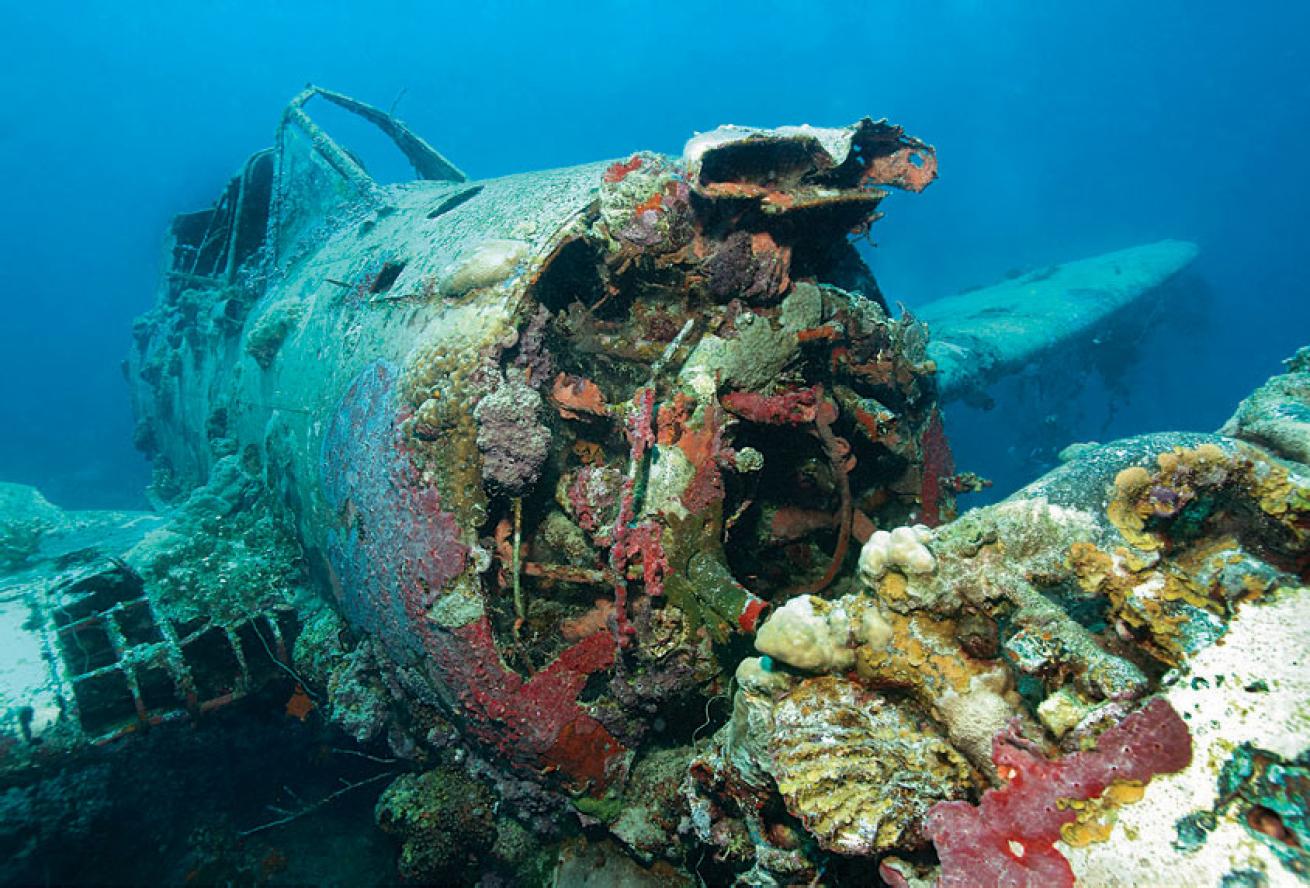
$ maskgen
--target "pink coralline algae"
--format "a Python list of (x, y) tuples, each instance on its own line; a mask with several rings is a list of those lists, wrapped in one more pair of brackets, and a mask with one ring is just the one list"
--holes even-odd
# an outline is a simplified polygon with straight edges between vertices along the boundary
[(647, 387), (638, 391), (633, 398), (633, 410), (628, 417), (626, 432), (631, 449), (630, 458), (635, 463), (640, 461), (648, 449), (656, 442), (656, 429), (654, 415), (656, 401), (654, 388)]
[(701, 514), (715, 504), (724, 501), (725, 489), (721, 466), (730, 466), (735, 457), (735, 451), (724, 444), (724, 429), (721, 411), (716, 404), (710, 403), (705, 409), (702, 427), (698, 429), (691, 429), (679, 423), (677, 443), (696, 470), (692, 480), (680, 496), (681, 503), (693, 514)]
[(663, 580), (668, 568), (662, 541), (662, 528), (659, 523), (651, 520), (620, 529), (614, 545), (614, 560), (625, 568), (636, 560), (641, 560), (644, 589), (647, 594), (656, 597), (663, 595)]
[(612, 529), (606, 525), (618, 511), (623, 485), (623, 478), (619, 473), (606, 467), (584, 466), (579, 469), (567, 491), (574, 519), (581, 528), (594, 536), (598, 543), (608, 544), (611, 540)]
[(642, 167), (642, 157), (634, 154), (627, 162), (617, 161), (611, 164), (606, 170), (602, 179), (607, 183), (613, 184), (621, 182), (629, 174)]
[(542, 304), (531, 317), (526, 327), (518, 339), (518, 353), (514, 360), (514, 365), (523, 370), (528, 384), (538, 389), (553, 375), (553, 359), (546, 345), (546, 330), (551, 316), (549, 310)]
[[(936, 846), (942, 868), (937, 888), (984, 888), (991, 885), (1012, 888), (1068, 888), (1075, 884), (1071, 865), (1053, 845), (1060, 837), (1062, 825), (1075, 821), (1077, 812), (1061, 802), (1095, 799), (1116, 781), (1148, 782), (1154, 775), (1181, 770), (1191, 762), (1192, 740), (1185, 723), (1167, 701), (1158, 698), (1105, 732), (1092, 750), (1049, 761), (1012, 726), (994, 738), (992, 757), (1001, 776), (1009, 781), (1003, 788), (987, 790), (976, 808), (965, 801), (940, 802), (932, 808), (926, 819), (927, 832)], [(892, 885), (900, 881), (891, 871), (882, 874)]]
[[(615, 610), (616, 632), (620, 644), (626, 644), (635, 631), (627, 619), (627, 568), (635, 557), (642, 556), (645, 581), (656, 586), (651, 594), (660, 594), (665, 566), (659, 526), (652, 524), (640, 525), (636, 523), (635, 504), (636, 494), (634, 478), (631, 473), (624, 481), (619, 511), (612, 536), (613, 544), (610, 553), (610, 564), (615, 576)], [(639, 465), (647, 452), (656, 442), (655, 393), (653, 388), (648, 387), (638, 391), (633, 400), (634, 409), (628, 417), (626, 432), (630, 447), (630, 463), (633, 468)]]
[(757, 392), (741, 391), (728, 393), (721, 398), (722, 404), (729, 412), (749, 422), (772, 425), (801, 425), (814, 423), (822, 393), (821, 387), (816, 387), (787, 390), (771, 395), (765, 395)]
[(790, 247), (778, 245), (767, 232), (754, 232), (737, 231), (727, 237), (706, 261), (704, 267), (710, 293), (716, 297), (740, 296), (747, 299), (769, 299), (786, 290), (790, 283), (789, 272), (791, 257)]

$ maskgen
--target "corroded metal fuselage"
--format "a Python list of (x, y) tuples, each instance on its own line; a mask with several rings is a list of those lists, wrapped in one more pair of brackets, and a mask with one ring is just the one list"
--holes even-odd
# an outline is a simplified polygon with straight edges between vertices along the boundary
[[(873, 222), (885, 185), (920, 190), (936, 175), (932, 149), (885, 122), (864, 121), (848, 129), (718, 130), (692, 140), (681, 159), (643, 152), (621, 160), (473, 183), (394, 119), (338, 95), (310, 89), (287, 109), (275, 148), (254, 156), (214, 209), (175, 221), (158, 306), (138, 323), (131, 365), (141, 445), (157, 462), (157, 492), (176, 495), (203, 481), (216, 461), (234, 454), (274, 492), (297, 530), (311, 566), (356, 631), (374, 642), (421, 723), (425, 712), (452, 718), (512, 769), (598, 791), (623, 771), (631, 753), (659, 731), (687, 740), (688, 718), (724, 682), (719, 660), (774, 602), (830, 587), (871, 527), (934, 520), (951, 505), (941, 480), (951, 474), (921, 324), (893, 317), (848, 238)], [(317, 94), (379, 125), (415, 163), (415, 181), (380, 187), (303, 110)]]

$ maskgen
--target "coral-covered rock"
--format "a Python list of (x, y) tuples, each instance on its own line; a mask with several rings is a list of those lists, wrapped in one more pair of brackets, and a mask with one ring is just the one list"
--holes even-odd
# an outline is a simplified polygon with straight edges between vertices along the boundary
[(477, 443), (483, 458), (483, 477), (496, 488), (515, 496), (521, 495), (536, 482), (549, 452), (551, 440), (550, 431), (541, 422), (540, 416), (543, 404), (540, 394), (512, 373), (507, 380), (479, 402), (473, 414), (478, 424)]
[(796, 597), (774, 612), (761, 626), (756, 634), (755, 647), (759, 652), (801, 670), (827, 672), (850, 668), (855, 662), (850, 636), (851, 619), (844, 609), (815, 596), (804, 595)]
[(402, 775), (390, 785), (377, 802), (374, 815), (380, 828), (394, 836), (401, 845), (398, 873), (409, 882), (464, 884), (478, 871), (480, 860), (491, 850), (496, 837), (493, 813), (493, 799), (483, 785), (454, 768), (442, 768), (418, 774)]
[(1310, 463), (1310, 345), (1285, 361), (1289, 371), (1268, 381), (1243, 401), (1231, 418), (1224, 424), (1221, 433), (1267, 447), (1291, 460)]
[(881, 530), (872, 533), (862, 548), (859, 560), (860, 579), (867, 585), (875, 585), (889, 569), (896, 569), (904, 573), (919, 574), (931, 573), (935, 568), (935, 562), (927, 545), (932, 539), (931, 530), (922, 525), (915, 527), (899, 527), (889, 532)]

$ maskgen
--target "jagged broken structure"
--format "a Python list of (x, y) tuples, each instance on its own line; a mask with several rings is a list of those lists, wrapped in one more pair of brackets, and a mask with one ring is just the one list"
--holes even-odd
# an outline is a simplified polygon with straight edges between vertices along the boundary
[[(401, 874), (417, 880), (468, 877), (453, 841), (497, 853), (486, 831), (557, 836), (565, 822), (604, 829), (661, 878), (810, 879), (845, 854), (865, 863), (885, 853), (922, 850), (934, 829), (924, 819), (934, 802), (973, 797), (1000, 773), (987, 757), (992, 735), (1020, 708), (1002, 662), (964, 676), (988, 705), (986, 719), (950, 716), (941, 695), (964, 693), (947, 667), (920, 671), (923, 657), (1029, 657), (1053, 698), (1076, 676), (1068, 707), (1122, 699), (1126, 716), (1148, 686), (1042, 593), (970, 602), (967, 620), (938, 590), (923, 613), (878, 590), (888, 607), (872, 615), (876, 595), (849, 601), (861, 545), (900, 569), (937, 553), (938, 539), (890, 530), (954, 517), (954, 496), (979, 482), (954, 471), (938, 401), (977, 390), (1036, 356), (1087, 335), (1190, 263), (1195, 248), (1173, 241), (1047, 270), (1029, 278), (924, 307), (942, 336), (891, 310), (849, 239), (870, 226), (888, 187), (919, 191), (935, 177), (933, 149), (885, 121), (839, 129), (724, 127), (691, 140), (681, 158), (641, 152), (616, 161), (474, 182), (389, 114), (312, 87), (286, 110), (273, 148), (253, 155), (211, 210), (177, 217), (167, 242), (158, 304), (136, 324), (129, 376), (139, 420), (136, 442), (155, 460), (155, 493), (181, 503), (167, 524), (112, 546), (115, 560), (70, 561), (91, 576), (28, 577), (8, 601), (38, 614), (37, 646), (58, 675), (32, 670), (26, 686), (47, 691), (46, 721), (16, 715), (10, 728), (30, 774), (37, 740), (48, 756), (205, 712), (288, 676), (300, 683), (287, 711), (302, 717), (314, 704), (356, 741), (428, 771), (401, 779), (379, 803), (378, 820), (401, 836)], [(336, 104), (376, 125), (414, 165), (416, 179), (381, 186), (306, 111), (311, 100)], [(836, 779), (866, 791), (868, 782), (902, 781), (877, 819), (876, 839), (840, 819), (818, 825)], [(758, 626), (823, 625), (841, 639), (818, 658), (788, 664), (786, 641), (765, 667), (747, 657)], [(830, 776), (806, 748), (840, 723), (865, 763), (863, 783)], [(429, 774), (470, 770), (504, 802), (494, 823)], [(865, 651), (886, 633), (932, 625), (939, 646), (900, 661)], [(707, 745), (716, 702), (739, 686), (732, 721)], [(147, 610), (159, 637), (127, 645), (133, 608)], [(101, 642), (95, 665), (70, 666), (68, 638)], [(171, 690), (158, 706), (145, 697), (146, 677), (158, 668)], [(1071, 647), (1042, 652), (1040, 626), (1061, 626)]]
[[(623, 774), (650, 727), (644, 711), (678, 703), (696, 711), (705, 684), (723, 671), (715, 646), (752, 629), (773, 596), (829, 586), (846, 559), (855, 522), (881, 524), (948, 507), (950, 494), (921, 473), (924, 449), (943, 448), (923, 325), (892, 317), (846, 234), (871, 222), (888, 185), (919, 190), (935, 176), (933, 150), (893, 126), (866, 120), (845, 130), (717, 131), (694, 139), (682, 160), (642, 152), (619, 161), (473, 183), (408, 131), (342, 96), (311, 90), (291, 104), (273, 152), (255, 155), (213, 212), (181, 217), (173, 228), (172, 265), (158, 308), (140, 322), (132, 364), (141, 434), (169, 486), (189, 490), (225, 456), (236, 455), (289, 505), (313, 572), (331, 589), (348, 619), (410, 676), (415, 698), (439, 711), (458, 711), (463, 727), (517, 766), (596, 793)], [(379, 122), (413, 161), (420, 180), (381, 188), (304, 113), (304, 101), (316, 94)], [(584, 686), (605, 674), (615, 687), (583, 701)]]

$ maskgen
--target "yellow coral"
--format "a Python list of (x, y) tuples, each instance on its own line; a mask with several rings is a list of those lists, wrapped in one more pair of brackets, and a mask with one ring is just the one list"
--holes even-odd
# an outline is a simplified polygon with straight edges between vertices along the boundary
[(1099, 594), (1114, 571), (1113, 559), (1092, 543), (1080, 541), (1072, 544), (1065, 565), (1072, 570), (1081, 588), (1088, 593)]
[(1121, 548), (1112, 556), (1090, 543), (1081, 542), (1072, 544), (1066, 561), (1081, 588), (1088, 592), (1105, 596), (1109, 602), (1109, 612), (1129, 628), (1148, 631), (1149, 635), (1147, 646), (1155, 657), (1173, 665), (1181, 660), (1180, 633), (1188, 618), (1172, 604), (1181, 600), (1198, 607), (1208, 603), (1188, 576), (1172, 569), (1158, 569), (1132, 557), (1129, 550)]
[[(1144, 468), (1139, 466), (1133, 466), (1120, 471), (1115, 478), (1115, 486), (1119, 494), (1126, 497), (1134, 496), (1146, 487), (1151, 481), (1150, 473)], [(1161, 454), (1158, 459), (1161, 463), (1161, 469), (1165, 470), (1164, 460), (1171, 454)]]
[(1166, 516), (1176, 512), (1176, 506), (1166, 500), (1154, 501), (1150, 492), (1162, 488), (1184, 503), (1207, 491), (1213, 492), (1226, 485), (1236, 494), (1248, 497), (1266, 514), (1278, 520), (1301, 540), (1307, 536), (1303, 521), (1310, 508), (1310, 485), (1295, 484), (1288, 469), (1255, 448), (1243, 445), (1232, 455), (1214, 443), (1204, 443), (1192, 449), (1178, 447), (1156, 456), (1157, 471), (1153, 474), (1141, 466), (1126, 467), (1116, 475), (1113, 496), (1106, 510), (1109, 520), (1133, 546), (1147, 551), (1162, 548), (1164, 536), (1146, 530), (1146, 521), (1154, 514)]
[(922, 699), (929, 703), (948, 690), (965, 693), (972, 678), (984, 670), (984, 665), (960, 653), (956, 639), (957, 630), (954, 622), (919, 613), (908, 616), (890, 612), (883, 616), (891, 631), (891, 638), (879, 646), (865, 645), (859, 648), (856, 655), (856, 666), (861, 677), (876, 685), (910, 687), (915, 688)]
[(891, 572), (884, 575), (877, 588), (878, 594), (882, 599), (891, 602), (898, 602), (906, 599), (908, 587), (908, 581), (904, 574), (896, 572)]
[(1159, 537), (1145, 530), (1145, 517), (1139, 513), (1137, 504), (1126, 494), (1113, 499), (1107, 508), (1107, 516), (1111, 522), (1129, 542), (1140, 549), (1151, 550), (1161, 548), (1162, 542)]
[(1115, 810), (1120, 806), (1137, 802), (1144, 796), (1144, 784), (1138, 781), (1115, 781), (1098, 798), (1082, 801), (1059, 802), (1059, 807), (1076, 810), (1076, 820), (1061, 825), (1061, 839), (1072, 847), (1084, 847), (1090, 844), (1108, 840), (1113, 830), (1115, 822)]

